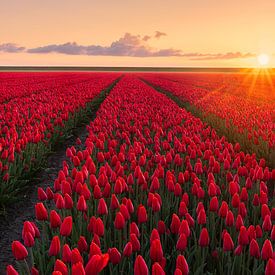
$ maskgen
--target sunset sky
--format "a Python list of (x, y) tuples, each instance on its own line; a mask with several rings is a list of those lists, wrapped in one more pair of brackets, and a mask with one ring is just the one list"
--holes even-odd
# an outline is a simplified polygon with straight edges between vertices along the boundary
[(275, 0), (223, 0), (149, 0), (103, 0), (99, 1), (87, 0), (12, 0), (6, 1), (0, 0), (0, 65), (58, 65), (113, 66), (160, 66), (225, 67), (253, 67), (258, 65), (257, 56), (262, 53), (266, 53), (270, 58), (270, 66), (275, 67)]

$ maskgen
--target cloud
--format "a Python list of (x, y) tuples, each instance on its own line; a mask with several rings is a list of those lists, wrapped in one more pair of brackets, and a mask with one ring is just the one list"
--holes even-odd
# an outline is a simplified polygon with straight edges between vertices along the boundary
[(141, 39), (146, 42), (147, 41), (152, 38), (150, 37), (152, 36), (146, 35)]
[(17, 44), (11, 43), (3, 43), (5, 44), (0, 44), (0, 52), (14, 53), (21, 52), (25, 50), (25, 47), (18, 46)]
[[(142, 38), (138, 35), (134, 35), (129, 33), (125, 33), (125, 35), (116, 41), (112, 42), (110, 46), (91, 45), (85, 46), (80, 45), (75, 42), (70, 42), (62, 44), (53, 44), (30, 49), (27, 50), (28, 53), (59, 53), (71, 55), (87, 55), (94, 56), (98, 55), (107, 56), (121, 56), (144, 57), (169, 56), (182, 56), (181, 50), (177, 50), (170, 48), (166, 49), (156, 50), (152, 48), (146, 43), (151, 37), (149, 36), (145, 36)], [(158, 34), (158, 38), (159, 37), (165, 34)]]
[(152, 39), (157, 39), (168, 34), (158, 31), (157, 30), (153, 36), (146, 35), (142, 36), (129, 33), (125, 33), (124, 36), (113, 42), (109, 46), (95, 45), (80, 45), (75, 42), (69, 42), (61, 44), (51, 44), (28, 49), (13, 43), (0, 44), (0, 52), (15, 53), (20, 52), (24, 52), (32, 54), (40, 54), (57, 53), (69, 55), (105, 56), (119, 56), (142, 57), (181, 57), (192, 61), (215, 60), (227, 60), (245, 58), (255, 57), (256, 55), (252, 53), (231, 52), (223, 53), (200, 53), (196, 52), (186, 53), (182, 52), (182, 50), (173, 48), (159, 49), (152, 48), (147, 42)]
[(163, 32), (157, 31), (156, 30), (154, 37), (158, 39), (159, 38), (163, 36), (167, 36), (167, 34)]
[(182, 55), (188, 57), (189, 57), (190, 60), (195, 60), (199, 61), (206, 60), (227, 60), (234, 59), (249, 58), (257, 56), (255, 55), (257, 54), (250, 53), (232, 52), (226, 52), (228, 53), (220, 54), (222, 53), (214, 54), (203, 54), (199, 53), (187, 54)]

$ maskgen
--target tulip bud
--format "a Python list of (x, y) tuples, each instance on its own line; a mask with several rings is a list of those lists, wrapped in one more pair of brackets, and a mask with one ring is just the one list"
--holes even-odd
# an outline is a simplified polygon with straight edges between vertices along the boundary
[(68, 217), (65, 217), (61, 225), (60, 230), (60, 235), (65, 236), (69, 236), (71, 234), (72, 228), (72, 217), (70, 216), (66, 216)]
[(200, 234), (199, 241), (199, 245), (202, 247), (206, 247), (208, 246), (210, 241), (208, 231), (206, 228), (203, 228)]
[(23, 245), (18, 241), (13, 241), (12, 246), (12, 251), (14, 256), (16, 260), (21, 261), (19, 260), (23, 260), (28, 256), (28, 252), (24, 245)]
[(135, 261), (134, 266), (134, 275), (148, 275), (149, 273), (148, 268), (146, 264), (146, 263), (141, 255), (138, 255)]

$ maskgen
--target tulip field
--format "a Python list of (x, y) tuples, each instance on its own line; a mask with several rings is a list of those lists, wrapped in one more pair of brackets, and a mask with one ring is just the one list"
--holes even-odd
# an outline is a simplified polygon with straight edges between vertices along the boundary
[(145, 74), (140, 76), (150, 84), (157, 88), (170, 93), (178, 97), (182, 101), (183, 106), (205, 121), (223, 135), (226, 135), (230, 142), (237, 142), (241, 144), (243, 148), (264, 158), (273, 166), (275, 166), (275, 100), (275, 94), (274, 90), (275, 84), (275, 74), (271, 75), (267, 73), (244, 73), (224, 74), (218, 73), (190, 74)]
[(85, 111), (89, 106), (93, 98), (99, 95), (102, 90), (112, 84), (118, 76), (117, 74), (106, 74), (72, 73), (67, 74), (57, 73), (2, 73), (0, 76), (0, 94), (1, 92), (0, 107), (0, 207), (13, 200), (14, 195), (20, 191), (20, 187), (25, 184), (28, 175), (41, 164), (42, 157), (48, 153), (59, 138), (63, 136), (78, 123), (76, 122), (85, 116)]
[[(274, 188), (275, 176), (274, 154), (275, 138), (275, 95), (267, 92), (268, 84), (256, 79), (253, 90), (244, 76), (238, 74), (154, 73), (3, 73), (0, 77), (1, 104), (0, 111), (0, 195), (1, 203), (6, 205), (14, 195), (24, 192), (20, 183), (40, 166), (39, 160), (46, 156), (56, 142), (68, 133), (85, 117), (89, 116), (91, 107), (103, 91), (107, 91), (98, 109), (94, 120), (90, 119), (86, 126), (87, 138), (66, 149), (66, 158), (54, 182), (45, 189), (34, 185), (39, 201), (34, 206), (34, 218), (23, 223), (20, 229), (21, 235), (10, 244), (14, 258), (6, 268), (6, 274), (78, 275), (115, 274), (153, 275), (220, 274), (232, 275), (239, 274), (275, 274), (275, 198)], [(256, 95), (257, 84), (260, 91)]]

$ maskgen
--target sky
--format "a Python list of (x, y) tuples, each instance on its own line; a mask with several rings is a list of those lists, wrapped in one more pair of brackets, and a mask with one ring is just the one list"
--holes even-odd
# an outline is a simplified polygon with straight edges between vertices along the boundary
[(257, 56), (263, 52), (270, 57), (270, 66), (275, 67), (275, 0), (269, 0), (166, 0), (102, 0), (98, 1), (90, 0), (0, 0), (0, 65), (44, 65), (87, 66), (110, 66), (203, 67), (258, 67)]

